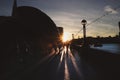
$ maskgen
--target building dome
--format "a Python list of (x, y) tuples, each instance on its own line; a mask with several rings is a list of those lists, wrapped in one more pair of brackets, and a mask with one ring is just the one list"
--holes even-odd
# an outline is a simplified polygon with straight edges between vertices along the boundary
[(29, 16), (34, 17), (39, 17), (37, 16), (42, 17), (46, 17), (44, 16), (48, 17), (45, 13), (38, 9), (33, 7), (27, 6), (20, 6), (22, 7), (17, 7), (16, 12), (17, 10), (17, 16), (24, 17), (31, 17)]
[(58, 35), (57, 27), (56, 26), (52, 19), (46, 14), (40, 10), (36, 8), (27, 6), (20, 6), (22, 7), (17, 7), (16, 12), (16, 16), (20, 21), (21, 22), (25, 25), (23, 26), (28, 28), (26, 28), (27, 31), (29, 27), (30, 31), (33, 31), (31, 32), (38, 36), (43, 35), (45, 38), (45, 36), (48, 37), (54, 38), (52, 37), (56, 38)]
[(17, 7), (16, 12), (17, 17), (21, 18), (25, 20), (27, 19), (28, 21), (39, 22), (39, 23), (42, 22), (51, 23), (53, 27), (54, 26), (57, 26), (55, 24), (49, 16), (40, 10), (36, 8), (28, 6), (20, 6), (22, 7)]

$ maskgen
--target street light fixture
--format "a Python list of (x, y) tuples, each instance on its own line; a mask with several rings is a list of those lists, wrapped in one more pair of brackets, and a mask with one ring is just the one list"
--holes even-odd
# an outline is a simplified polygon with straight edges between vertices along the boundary
[(82, 25), (86, 25), (87, 23), (87, 22), (84, 18), (81, 22)]
[(83, 41), (84, 39), (83, 47), (87, 47), (86, 38), (86, 26), (87, 22), (84, 18), (81, 22), (81, 23), (83, 26)]

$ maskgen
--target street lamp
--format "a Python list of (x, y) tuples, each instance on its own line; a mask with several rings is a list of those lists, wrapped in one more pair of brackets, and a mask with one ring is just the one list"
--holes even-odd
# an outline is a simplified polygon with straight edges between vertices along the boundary
[(81, 23), (83, 26), (83, 39), (84, 41), (83, 46), (86, 47), (87, 47), (86, 40), (86, 26), (87, 22), (84, 18), (81, 22)]

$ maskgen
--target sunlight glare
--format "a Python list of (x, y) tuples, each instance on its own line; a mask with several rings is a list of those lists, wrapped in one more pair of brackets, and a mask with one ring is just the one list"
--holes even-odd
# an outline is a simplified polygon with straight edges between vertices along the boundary
[(69, 40), (70, 40), (68, 34), (69, 36), (69, 34), (65, 32), (62, 39), (63, 41), (64, 42), (65, 42)]

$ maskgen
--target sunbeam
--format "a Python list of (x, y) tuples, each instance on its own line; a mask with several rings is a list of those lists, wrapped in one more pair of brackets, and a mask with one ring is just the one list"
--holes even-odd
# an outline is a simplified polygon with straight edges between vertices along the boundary
[(61, 52), (60, 51), (61, 56), (60, 57), (60, 61), (58, 65), (57, 71), (59, 71), (60, 67), (61, 67), (61, 63), (62, 63), (65, 51), (65, 46)]
[(68, 53), (72, 62), (73, 65), (79, 77), (83, 76), (82, 75), (80, 71), (76, 62), (76, 60), (72, 53), (71, 54), (70, 48), (68, 52)]
[(65, 57), (65, 65), (64, 76), (64, 80), (70, 80), (70, 76), (68, 68), (67, 61)]

